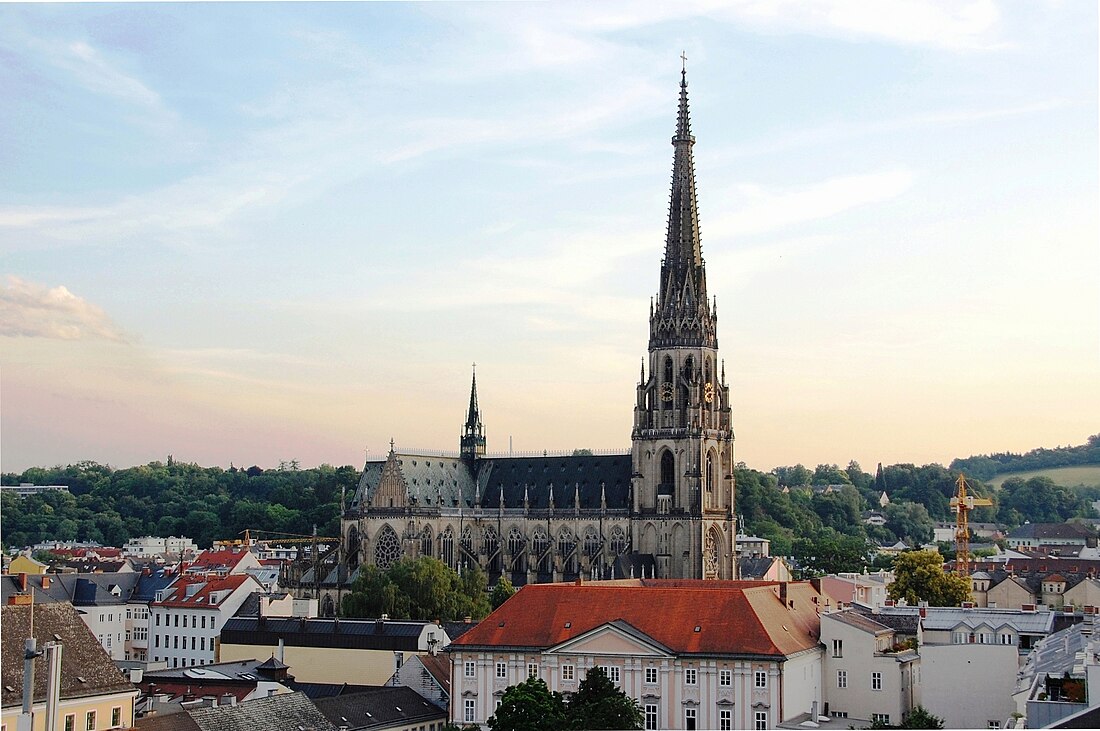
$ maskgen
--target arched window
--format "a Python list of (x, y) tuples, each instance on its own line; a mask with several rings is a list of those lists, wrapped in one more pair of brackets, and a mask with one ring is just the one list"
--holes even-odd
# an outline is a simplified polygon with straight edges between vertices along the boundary
[(330, 594), (326, 594), (322, 600), (321, 607), (321, 616), (326, 617), (335, 617), (335, 602)]
[(585, 554), (590, 557), (596, 556), (600, 549), (601, 545), (600, 537), (596, 532), (594, 528), (590, 527), (585, 532), (583, 548)]
[(533, 557), (537, 563), (537, 571), (541, 573), (550, 573), (551, 569), (551, 558), (549, 554), (549, 540), (546, 533), (542, 528), (538, 528), (535, 532), (532, 542)]
[(473, 546), (472, 533), (470, 527), (468, 526), (463, 529), (461, 536), (461, 545), (463, 549), (462, 555), (460, 556), (460, 560), (464, 565), (469, 559), (469, 555), (473, 553)]
[(449, 525), (441, 536), (441, 559), (448, 567), (455, 568), (454, 553), (454, 539), (452, 530)]
[(379, 532), (375, 542), (375, 563), (381, 569), (386, 569), (401, 558), (402, 551), (400, 541), (395, 531), (390, 526), (386, 525)]
[(361, 538), (357, 527), (353, 526), (348, 530), (346, 545), (346, 560), (349, 571), (354, 571), (359, 565), (361, 558)]
[(673, 494), (675, 483), (675, 460), (671, 452), (666, 450), (662, 453), (661, 460), (661, 474), (658, 494)]
[(666, 356), (664, 361), (663, 376), (660, 394), (662, 409), (670, 409), (673, 405), (673, 398), (675, 391), (673, 364), (671, 357)]
[(424, 526), (420, 534), (420, 552), (422, 556), (431, 557), (433, 556), (433, 541), (432, 530), (430, 526)]
[(508, 537), (508, 551), (512, 558), (512, 562), (511, 566), (513, 571), (526, 571), (526, 562), (524, 552), (526, 542), (523, 536), (514, 526), (510, 531)]
[(483, 549), (485, 557), (486, 567), (489, 571), (500, 571), (499, 541), (495, 530), (490, 527), (486, 527), (483, 539)]
[(712, 493), (714, 488), (714, 455), (713, 451), (708, 451), (706, 456), (705, 479), (705, 488), (708, 493)]
[(576, 540), (571, 531), (567, 528), (563, 528), (559, 534), (557, 545), (557, 550), (558, 554), (562, 559), (562, 568), (565, 573), (576, 573), (576, 557), (574, 553), (576, 545)]
[(610, 544), (611, 552), (615, 555), (626, 553), (628, 546), (627, 538), (623, 529), (619, 526), (615, 526), (611, 533)]
[(694, 359), (692, 356), (688, 356), (685, 363), (684, 372), (685, 379), (690, 382), (694, 381), (695, 367)]

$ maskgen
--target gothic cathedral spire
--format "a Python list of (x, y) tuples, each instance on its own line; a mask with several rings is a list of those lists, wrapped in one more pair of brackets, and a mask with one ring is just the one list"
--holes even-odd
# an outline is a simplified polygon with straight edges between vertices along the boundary
[(649, 369), (642, 368), (635, 408), (632, 457), (633, 469), (632, 510), (652, 526), (640, 530), (641, 521), (634, 521), (632, 538), (640, 553), (654, 554), (658, 577), (736, 578), (734, 509), (733, 442), (729, 388), (718, 376), (717, 314), (707, 295), (705, 264), (702, 254), (693, 155), (695, 139), (691, 132), (686, 71), (681, 74), (676, 130), (672, 140), (674, 155), (666, 239), (656, 303), (650, 312)]
[(656, 307), (650, 318), (650, 347), (702, 347), (717, 348), (716, 318), (708, 302), (704, 261), (702, 257), (697, 196), (692, 148), (696, 139), (691, 133), (686, 68), (681, 77), (676, 131), (672, 139), (674, 154), (666, 243)]
[(468, 412), (460, 443), (460, 454), (463, 459), (471, 462), (479, 457), (484, 456), (486, 444), (481, 414), (478, 406), (476, 380), (476, 365), (475, 363), (472, 379), (470, 398)]

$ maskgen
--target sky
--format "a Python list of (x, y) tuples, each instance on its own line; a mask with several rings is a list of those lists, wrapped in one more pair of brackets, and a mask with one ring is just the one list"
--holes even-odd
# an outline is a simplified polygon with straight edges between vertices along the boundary
[(681, 55), (686, 53), (703, 249), (733, 407), (736, 459), (760, 470), (798, 463), (949, 463), (953, 457), (1082, 443), (1100, 429), (1100, 292), (1097, 5), (1089, 2), (964, 0), (747, 0), (693, 3), (392, 3), (0, 4), (0, 466), (5, 472), (89, 460), (121, 467), (174, 457), (203, 465), (360, 464), (390, 448), (456, 450), (475, 361), (489, 452), (629, 448), (636, 385), (665, 237)]

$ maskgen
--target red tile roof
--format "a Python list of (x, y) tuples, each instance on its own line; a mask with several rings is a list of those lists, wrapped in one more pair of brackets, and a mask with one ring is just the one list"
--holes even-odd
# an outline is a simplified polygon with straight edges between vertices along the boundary
[(808, 582), (791, 582), (786, 585), (789, 607), (781, 603), (779, 582), (694, 581), (690, 580), (645, 580), (640, 585), (604, 584), (535, 584), (526, 586), (479, 624), (450, 644), (452, 648), (495, 646), (549, 648), (613, 621), (621, 620), (678, 654), (704, 653), (709, 654), (789, 655), (818, 646), (820, 624), (815, 599), (820, 597)]
[(188, 570), (194, 570), (226, 568), (232, 569), (247, 555), (249, 551), (238, 549), (223, 549), (221, 550), (208, 550), (201, 552), (188, 567)]
[(436, 680), (448, 695), (450, 692), (450, 662), (447, 658), (437, 655), (429, 655), (420, 655), (419, 657), (422, 663), (428, 671)]
[[(195, 609), (217, 609), (221, 604), (211, 604), (209, 600), (211, 593), (226, 590), (235, 591), (247, 582), (252, 582), (256, 589), (260, 588), (259, 582), (249, 574), (241, 574), (213, 578), (184, 576), (164, 590), (164, 601), (152, 602), (150, 606), (157, 607), (181, 607)], [(192, 596), (187, 596), (186, 586), (201, 585)]]

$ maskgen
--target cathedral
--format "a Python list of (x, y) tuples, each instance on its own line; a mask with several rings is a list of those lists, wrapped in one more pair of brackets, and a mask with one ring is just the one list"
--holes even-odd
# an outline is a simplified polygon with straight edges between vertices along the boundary
[(446, 456), (390, 450), (385, 459), (367, 462), (355, 494), (343, 513), (340, 566), (323, 584), (322, 612), (330, 615), (361, 565), (385, 567), (403, 557), (432, 556), (460, 571), (477, 564), (489, 575), (490, 585), (503, 576), (517, 584), (596, 578), (642, 577), (736, 579), (733, 448), (729, 391), (718, 355), (716, 305), (708, 299), (705, 265), (701, 252), (686, 72), (681, 73), (668, 224), (657, 295), (650, 308), (648, 353), (636, 389), (631, 449), (623, 453), (488, 457), (475, 373), (459, 453)]

